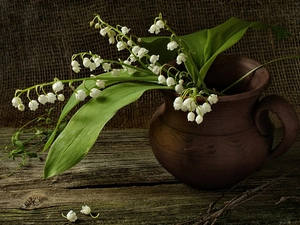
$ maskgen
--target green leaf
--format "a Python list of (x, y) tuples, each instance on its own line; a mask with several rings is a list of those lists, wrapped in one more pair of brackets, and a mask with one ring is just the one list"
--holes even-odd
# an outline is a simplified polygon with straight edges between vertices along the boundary
[[(141, 81), (153, 82), (157, 81), (157, 76), (152, 73), (145, 73), (137, 72), (133, 74), (129, 74), (127, 71), (123, 71), (118, 77), (112, 77), (111, 72), (102, 74), (97, 76), (97, 78), (98, 78), (105, 81), (107, 86), (113, 85), (120, 82), (125, 81), (132, 81), (130, 80)], [(45, 145), (44, 146), (43, 151), (44, 151), (49, 148), (55, 139), (57, 133), (60, 129), (60, 125), (61, 123), (68, 114), (80, 101), (78, 101), (75, 97), (75, 93), (73, 93), (67, 103), (64, 107), (61, 113), (55, 128), (48, 139)], [(94, 87), (95, 85), (95, 81), (93, 80), (86, 80), (83, 84), (79, 85), (76, 90), (83, 89), (90, 89)]]
[(156, 54), (154, 55), (159, 55), (159, 60), (158, 62), (162, 65), (171, 61), (174, 59), (178, 52), (175, 50), (171, 51), (167, 50), (167, 45), (170, 41), (170, 37), (165, 37), (159, 36), (161, 37), (146, 37), (142, 38), (142, 41), (144, 41), (139, 44), (143, 47), (144, 47), (149, 50), (149, 53), (147, 54), (151, 55)]
[[(256, 22), (251, 22), (243, 21), (233, 17), (224, 23), (217, 26), (211, 29), (206, 29), (192, 34), (186, 35), (181, 37), (183, 41), (189, 49), (192, 49), (191, 58), (187, 60), (188, 64), (190, 62), (188, 60), (193, 60), (197, 67), (199, 72), (199, 76), (204, 79), (207, 72), (213, 62), (218, 55), (231, 47), (239, 41), (244, 35), (248, 28), (263, 29), (271, 28), (276, 34), (280, 38), (286, 37), (288, 33), (285, 29), (274, 26), (271, 26), (264, 23)], [(198, 87), (201, 83), (197, 83)]]
[(169, 87), (156, 84), (140, 83), (120, 83), (103, 90), (99, 98), (90, 100), (77, 111), (71, 119), (65, 129), (60, 134), (53, 143), (51, 147), (45, 164), (44, 173), (45, 178), (58, 174), (72, 167), (82, 160), (88, 152), (91, 149), (104, 125), (111, 119), (120, 108), (137, 100), (146, 90), (155, 89), (169, 89)]
[[(185, 66), (187, 70), (193, 78), (195, 84), (199, 87), (204, 86), (203, 81), (207, 72), (211, 65), (218, 55), (231, 47), (239, 41), (244, 35), (248, 28), (261, 29), (272, 29), (275, 33), (278, 39), (286, 38), (289, 34), (286, 29), (281, 27), (268, 25), (264, 23), (243, 21), (233, 17), (222, 24), (210, 29), (206, 29), (190, 34), (178, 37), (177, 42), (178, 40), (187, 52), (183, 52), (189, 56), (185, 62)], [(166, 47), (171, 38), (167, 37), (150, 37), (148, 38), (142, 38), (143, 42), (143, 46), (147, 48), (151, 54), (162, 54), (162, 63), (167, 63), (174, 59), (178, 51), (167, 51)]]

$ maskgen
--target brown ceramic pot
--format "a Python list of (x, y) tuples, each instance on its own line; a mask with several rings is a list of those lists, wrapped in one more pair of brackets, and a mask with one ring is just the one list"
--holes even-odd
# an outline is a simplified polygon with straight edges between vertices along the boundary
[[(292, 107), (281, 97), (274, 95), (268, 96), (259, 101), (260, 96), (267, 87), (270, 81), (270, 77), (267, 68), (261, 68), (234, 87), (229, 95), (219, 97), (219, 101), (212, 106), (212, 111), (205, 115), (202, 124), (187, 121), (187, 112), (173, 110), (173, 102), (177, 95), (170, 91), (163, 91), (165, 102), (156, 112), (151, 120), (149, 132), (150, 144), (156, 158), (163, 167), (179, 180), (191, 186), (203, 189), (218, 189), (227, 188), (239, 182), (262, 167), (266, 162), (283, 154), (289, 149), (295, 140), (299, 129), (299, 124), (297, 115)], [(205, 81), (211, 87), (218, 89), (226, 87), (234, 81), (260, 64), (250, 59), (236, 56), (219, 56), (212, 66)], [(269, 118), (269, 111), (275, 113), (282, 122), (284, 132), (282, 141), (272, 150), (273, 136), (273, 127)]]

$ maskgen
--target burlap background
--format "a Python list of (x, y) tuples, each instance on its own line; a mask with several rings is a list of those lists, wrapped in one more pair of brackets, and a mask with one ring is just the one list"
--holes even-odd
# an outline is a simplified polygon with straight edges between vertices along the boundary
[[(62, 79), (77, 77), (70, 69), (70, 58), (72, 54), (89, 50), (106, 58), (117, 58), (122, 57), (122, 53), (117, 51), (115, 46), (108, 46), (106, 38), (102, 38), (96, 30), (89, 27), (89, 23), (95, 13), (100, 14), (103, 19), (112, 24), (127, 25), (136, 36), (149, 36), (148, 30), (155, 16), (161, 11), (164, 17), (173, 28), (176, 33), (180, 35), (217, 25), (233, 16), (250, 21), (262, 21), (270, 24), (285, 26), (292, 35), (287, 39), (278, 43), (270, 31), (250, 31), (243, 40), (228, 52), (238, 54), (264, 62), (278, 57), (287, 55), (300, 54), (300, 0), (186, 0), (158, 1), (142, 0), (138, 1), (126, 0), (109, 1), (105, 0), (90, 1), (68, 0), (0, 0), (0, 27), (1, 31), (0, 40), (0, 50), (1, 54), (0, 67), (0, 83), (1, 87), (0, 108), (0, 126), (19, 126), (37, 115), (46, 112), (42, 107), (35, 113), (28, 109), (24, 112), (19, 112), (11, 104), (15, 89), (22, 88), (51, 80), (55, 77)], [(285, 97), (295, 108), (300, 115), (299, 86), (300, 65), (299, 60), (289, 60), (280, 62), (268, 67), (273, 78), (272, 83), (266, 94), (274, 93)], [(105, 129), (143, 128), (147, 127), (152, 114), (162, 101), (160, 94), (155, 91), (147, 93), (137, 102), (119, 111), (116, 117), (107, 125)], [(56, 104), (55, 111), (57, 114), (61, 105)]]

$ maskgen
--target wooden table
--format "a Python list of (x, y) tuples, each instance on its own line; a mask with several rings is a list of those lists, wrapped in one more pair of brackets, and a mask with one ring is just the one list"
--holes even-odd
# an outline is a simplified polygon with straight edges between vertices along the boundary
[[(97, 142), (86, 158), (75, 167), (60, 175), (43, 180), (42, 176), (44, 163), (35, 158), (29, 158), (25, 166), (15, 172), (12, 176), (5, 178), (3, 176), (14, 170), (23, 159), (18, 158), (14, 160), (5, 158), (7, 155), (2, 146), (0, 155), (2, 158), (0, 168), (2, 179), (0, 179), (0, 224), (69, 224), (68, 220), (62, 217), (61, 213), (67, 214), (71, 209), (77, 212), (78, 219), (75, 224), (182, 224), (196, 218), (200, 219), (187, 224), (197, 224), (206, 213), (210, 204), (219, 199), (212, 212), (218, 211), (220, 214), (216, 224), (300, 224), (300, 170), (298, 166), (300, 157), (300, 138), (285, 155), (273, 161), (265, 168), (242, 182), (231, 190), (209, 191), (197, 190), (179, 182), (161, 167), (153, 156), (148, 140), (147, 130), (124, 130), (120, 131), (106, 131), (101, 134)], [(0, 128), (0, 145), (8, 145), (13, 129)], [(101, 213), (96, 220), (79, 212), (84, 204), (90, 206), (94, 215)], [(280, 130), (276, 130), (275, 140), (280, 140)], [(40, 156), (45, 159), (47, 154), (43, 152)], [(289, 197), (278, 203), (282, 197)], [(227, 202), (234, 198), (234, 202)], [(244, 203), (243, 198), (248, 199)]]

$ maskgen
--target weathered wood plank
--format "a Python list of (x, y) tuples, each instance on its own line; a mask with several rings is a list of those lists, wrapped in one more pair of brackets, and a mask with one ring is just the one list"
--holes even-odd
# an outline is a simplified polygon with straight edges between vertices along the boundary
[[(77, 212), (79, 218), (76, 224), (175, 224), (185, 222), (206, 212), (209, 204), (217, 199), (226, 192), (217, 207), (222, 208), (224, 202), (228, 201), (246, 191), (271, 181), (288, 172), (299, 164), (300, 152), (300, 141), (299, 137), (292, 149), (282, 157), (272, 161), (267, 167), (253, 175), (230, 191), (203, 191), (191, 188), (178, 182), (158, 164), (151, 151), (148, 140), (146, 130), (130, 130), (126, 131), (106, 131), (102, 133), (94, 147), (84, 160), (75, 167), (61, 175), (46, 180), (42, 180), (43, 163), (35, 159), (29, 159), (25, 167), (18, 171), (11, 177), (4, 179), (0, 179), (0, 224), (63, 224), (69, 222), (60, 215), (72, 209)], [(300, 224), (300, 202), (294, 199), (290, 199), (278, 205), (274, 204), (283, 196), (299, 196), (300, 190), (300, 173), (299, 168), (281, 179), (254, 198), (232, 209), (218, 220), (218, 224)], [(0, 174), (7, 173), (17, 166), (17, 162), (10, 160), (0, 160)], [(101, 213), (97, 220), (80, 214), (81, 205), (89, 205), (95, 213)], [(9, 142), (10, 129), (0, 129), (0, 142), (2, 146)], [(280, 132), (276, 132), (275, 140), (280, 140)], [(41, 154), (42, 158), (46, 158), (46, 154)], [(2, 150), (0, 156), (4, 155)]]

